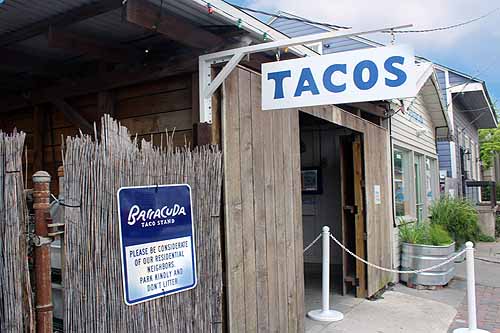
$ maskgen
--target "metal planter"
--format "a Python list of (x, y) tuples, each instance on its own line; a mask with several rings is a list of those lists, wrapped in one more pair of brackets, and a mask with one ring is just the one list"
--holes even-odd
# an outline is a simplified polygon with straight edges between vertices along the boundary
[[(433, 266), (442, 262), (454, 255), (455, 243), (453, 243), (447, 246), (437, 246), (402, 243), (401, 260), (402, 270), (417, 270)], [(455, 265), (453, 261), (438, 268), (423, 273), (403, 274), (400, 275), (400, 279), (408, 284), (432, 286), (440, 286), (448, 284), (455, 274)]]

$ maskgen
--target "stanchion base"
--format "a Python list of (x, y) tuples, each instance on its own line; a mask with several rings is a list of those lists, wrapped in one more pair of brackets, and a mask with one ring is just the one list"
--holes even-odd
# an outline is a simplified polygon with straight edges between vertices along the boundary
[(320, 321), (324, 321), (333, 322), (342, 320), (345, 316), (340, 312), (333, 310), (329, 310), (325, 311), (321, 310), (313, 310), (308, 312), (308, 317), (309, 317), (313, 320)]
[(472, 330), (468, 328), (461, 328), (453, 330), (453, 333), (490, 333), (490, 332), (485, 330), (479, 329), (472, 329)]

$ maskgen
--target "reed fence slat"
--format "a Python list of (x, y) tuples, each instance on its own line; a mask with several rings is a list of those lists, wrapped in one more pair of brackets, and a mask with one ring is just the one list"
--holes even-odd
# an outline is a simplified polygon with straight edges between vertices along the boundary
[[(84, 135), (66, 139), (64, 150), (65, 243), (65, 253), (63, 279), (65, 290), (64, 303), (64, 329), (68, 332), (222, 332), (222, 272), (220, 218), (222, 176), (222, 155), (217, 147), (199, 147), (192, 150), (187, 147), (174, 147), (172, 135), (166, 133), (164, 141), (159, 148), (144, 140), (131, 139), (128, 130), (106, 115), (102, 120), (98, 140)], [(173, 184), (188, 183), (192, 189), (198, 284), (194, 289), (132, 306), (124, 304), (122, 279), (116, 190), (123, 186)]]
[(34, 328), (34, 321), (27, 255), (27, 227), (28, 222), (26, 201), (24, 190), (22, 163), (23, 149), (25, 138), (25, 133), (14, 132), (10, 135), (0, 131), (0, 332), (31, 332)]

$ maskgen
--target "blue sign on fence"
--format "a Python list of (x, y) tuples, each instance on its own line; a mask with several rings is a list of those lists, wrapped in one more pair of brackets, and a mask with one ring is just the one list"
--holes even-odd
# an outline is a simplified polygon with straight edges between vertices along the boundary
[(195, 251), (191, 199), (191, 189), (188, 184), (176, 185), (125, 187), (120, 188), (117, 194), (118, 201), (123, 281), (125, 303), (131, 305), (194, 288), (197, 282), (196, 274)]

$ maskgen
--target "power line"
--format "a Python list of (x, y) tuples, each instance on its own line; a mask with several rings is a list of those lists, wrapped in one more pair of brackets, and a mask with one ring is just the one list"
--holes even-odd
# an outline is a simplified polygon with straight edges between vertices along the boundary
[(281, 18), (289, 20), (318, 25), (324, 26), (329, 28), (338, 29), (351, 29), (351, 27), (332, 24), (330, 23), (320, 22), (306, 19), (297, 17), (293, 17), (284, 15), (271, 13), (266, 11), (250, 8), (241, 6), (231, 3), (228, 2), (229, 4), (238, 9), (255, 13), (265, 15), (270, 17)]
[(497, 8), (483, 15), (467, 21), (452, 25), (448, 26), (433, 28), (418, 30), (392, 30), (382, 31), (385, 33), (425, 33), (439, 31), (447, 30), (459, 27), (478, 21), (487, 17), (498, 11), (500, 7)]

